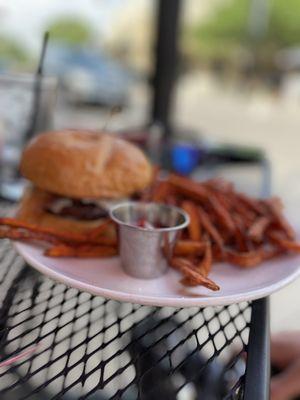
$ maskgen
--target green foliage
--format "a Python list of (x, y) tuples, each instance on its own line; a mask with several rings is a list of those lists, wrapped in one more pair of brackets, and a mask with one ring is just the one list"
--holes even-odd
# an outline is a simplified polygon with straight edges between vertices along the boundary
[(270, 22), (267, 37), (268, 40), (275, 44), (279, 47), (283, 47), (295, 45), (300, 45), (300, 0), (270, 0), (271, 2)]
[(1, 36), (0, 39), (0, 59), (4, 60), (18, 64), (27, 63), (28, 59), (25, 49), (17, 42), (13, 39), (7, 37)]
[(194, 42), (193, 49), (204, 59), (232, 59), (240, 49), (245, 49), (254, 53), (260, 53), (265, 52), (266, 57), (273, 57), (274, 53), (284, 47), (300, 45), (300, 0), (266, 0), (269, 4), (269, 11), (267, 29), (264, 35), (259, 38), (259, 40), (253, 38), (249, 29), (249, 18), (252, 0), (231, 0), (219, 5), (209, 18), (205, 21), (196, 25), (192, 30), (188, 38)]
[(249, 10), (249, 0), (235, 0), (230, 3), (219, 7), (213, 15), (204, 23), (195, 29), (195, 34), (198, 36), (199, 40), (205, 40), (217, 41), (221, 40), (228, 41), (240, 41), (247, 36), (247, 31), (246, 29)]
[(93, 33), (88, 22), (75, 17), (62, 17), (52, 22), (49, 26), (48, 29), (50, 33), (51, 41), (53, 40), (59, 42), (69, 45), (83, 45), (87, 43), (91, 40)]

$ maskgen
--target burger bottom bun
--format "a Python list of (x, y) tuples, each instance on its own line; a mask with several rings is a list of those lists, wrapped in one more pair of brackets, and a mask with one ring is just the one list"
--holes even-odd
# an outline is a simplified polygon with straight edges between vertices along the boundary
[[(45, 211), (45, 205), (53, 199), (53, 195), (35, 187), (28, 187), (25, 191), (16, 213), (16, 217), (21, 220), (38, 226), (42, 228), (51, 228), (60, 232), (69, 233), (79, 233), (84, 234), (94, 228), (98, 227), (104, 219), (99, 219), (91, 221), (84, 221), (55, 215)], [(113, 225), (107, 233), (108, 236), (114, 236), (116, 233)]]

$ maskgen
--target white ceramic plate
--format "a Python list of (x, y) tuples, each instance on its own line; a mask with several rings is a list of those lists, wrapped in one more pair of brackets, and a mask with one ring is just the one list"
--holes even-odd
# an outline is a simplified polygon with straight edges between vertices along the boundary
[(16, 249), (28, 263), (42, 273), (69, 286), (97, 295), (116, 300), (147, 305), (181, 307), (219, 305), (223, 305), (260, 298), (267, 296), (293, 281), (300, 275), (300, 256), (287, 256), (266, 262), (261, 266), (246, 270), (240, 269), (225, 263), (215, 265), (209, 277), (220, 285), (221, 291), (213, 292), (203, 287), (186, 288), (179, 283), (180, 275), (171, 269), (162, 277), (152, 280), (142, 280), (133, 278), (125, 274), (121, 268), (119, 258), (97, 259), (51, 258), (43, 256), (43, 248), (31, 244), (15, 243)]

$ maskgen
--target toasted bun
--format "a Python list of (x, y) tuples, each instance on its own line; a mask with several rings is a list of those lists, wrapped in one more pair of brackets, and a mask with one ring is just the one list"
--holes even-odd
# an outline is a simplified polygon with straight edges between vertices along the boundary
[(23, 221), (45, 228), (51, 228), (63, 232), (74, 232), (83, 234), (98, 226), (103, 220), (99, 219), (91, 221), (83, 221), (57, 216), (45, 211), (44, 207), (54, 197), (50, 194), (34, 187), (30, 187), (26, 189), (17, 211), (17, 218)]
[(86, 131), (66, 130), (60, 131), (46, 132), (35, 137), (24, 150), (20, 167), (22, 175), (31, 181), (39, 188), (49, 192), (64, 196), (76, 198), (119, 198), (128, 196), (147, 187), (151, 181), (152, 169), (150, 164), (140, 149), (126, 141), (109, 134)]

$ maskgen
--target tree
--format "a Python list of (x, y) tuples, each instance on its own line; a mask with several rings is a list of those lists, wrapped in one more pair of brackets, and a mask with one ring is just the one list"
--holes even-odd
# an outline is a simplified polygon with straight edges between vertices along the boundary
[(48, 30), (51, 36), (51, 40), (63, 43), (69, 45), (83, 45), (87, 43), (92, 39), (93, 33), (88, 22), (75, 17), (62, 17), (52, 22), (49, 26)]
[(3, 36), (1, 36), (0, 39), (0, 56), (1, 60), (7, 61), (11, 63), (19, 64), (23, 64), (27, 62), (28, 58), (27, 54), (25, 50), (18, 42), (11, 38)]
[(300, 44), (300, 0), (264, 0), (268, 6), (268, 12), (265, 32), (258, 37), (253, 36), (250, 27), (250, 15), (254, 0), (232, 0), (219, 5), (214, 12), (206, 21), (195, 24), (188, 38), (194, 42), (193, 50), (204, 60), (211, 60), (215, 59), (232, 60), (241, 49), (246, 50), (255, 55), (258, 59), (267, 61), (267, 65), (273, 59), (276, 52), (282, 48)]
[(272, 5), (270, 13), (270, 23), (268, 33), (266, 39), (273, 42), (278, 47), (286, 47), (300, 44), (300, 4), (299, 0), (272, 0), (271, 3)]

